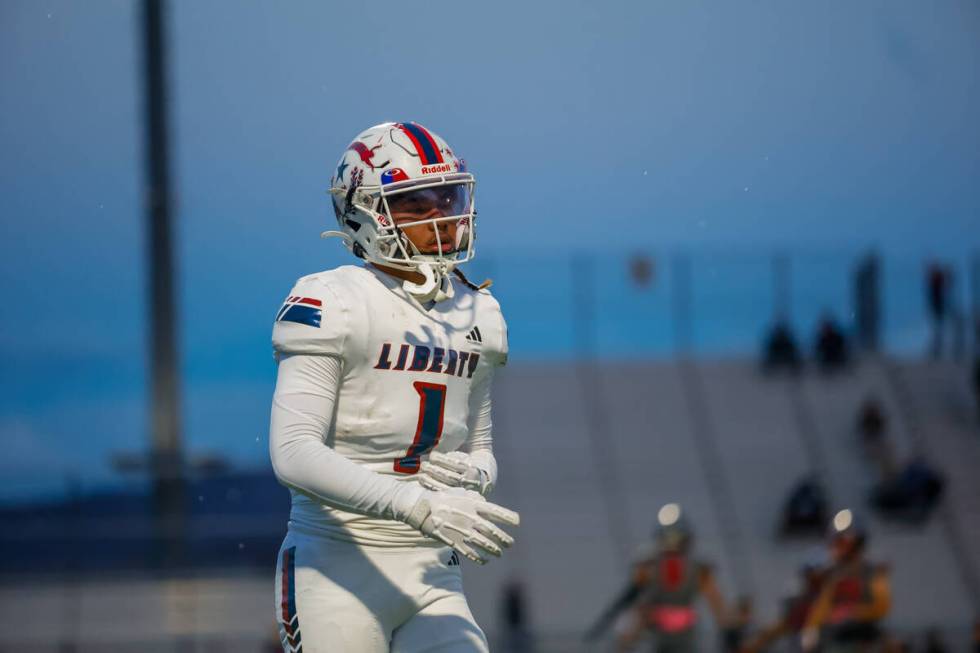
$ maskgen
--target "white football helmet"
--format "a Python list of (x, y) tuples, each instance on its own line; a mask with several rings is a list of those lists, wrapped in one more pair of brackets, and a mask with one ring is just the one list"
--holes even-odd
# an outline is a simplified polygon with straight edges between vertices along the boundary
[[(416, 123), (382, 123), (359, 134), (343, 153), (333, 177), (330, 191), (340, 231), (326, 231), (323, 236), (339, 236), (355, 255), (369, 261), (398, 269), (421, 272), (426, 280), (421, 284), (404, 283), (406, 288), (417, 294), (430, 293), (458, 265), (474, 257), (475, 217), (473, 193), (475, 180), (466, 170), (464, 161), (458, 158), (442, 138)], [(422, 250), (405, 235), (404, 228), (428, 225), (431, 242)]]

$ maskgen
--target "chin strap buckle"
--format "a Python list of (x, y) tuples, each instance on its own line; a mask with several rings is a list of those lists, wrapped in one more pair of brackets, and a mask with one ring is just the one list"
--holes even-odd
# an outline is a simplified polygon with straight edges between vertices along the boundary
[(433, 264), (425, 263), (417, 266), (417, 271), (424, 276), (423, 282), (418, 284), (404, 279), (402, 286), (404, 290), (422, 302), (429, 301), (439, 302), (447, 299), (451, 299), (454, 295), (454, 288), (447, 274), (443, 272), (444, 265), (439, 265), (439, 271), (433, 271)]

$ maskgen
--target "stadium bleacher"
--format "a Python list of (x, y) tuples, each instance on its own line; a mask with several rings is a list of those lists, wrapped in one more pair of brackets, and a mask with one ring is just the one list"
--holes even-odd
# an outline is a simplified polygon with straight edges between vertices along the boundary
[[(467, 591), (475, 614), (490, 634), (503, 628), (499, 608), (503, 584), (514, 578), (524, 579), (533, 627), (544, 644), (559, 642), (554, 650), (575, 650), (572, 644), (624, 584), (631, 558), (647, 542), (657, 509), (668, 501), (681, 501), (696, 530), (698, 557), (715, 562), (726, 597), (752, 591), (761, 620), (771, 617), (792, 582), (796, 568), (821, 541), (777, 540), (776, 527), (780, 508), (793, 481), (813, 469), (793, 393), (810, 416), (833, 502), (863, 510), (872, 535), (871, 556), (892, 565), (894, 605), (890, 622), (907, 631), (936, 626), (960, 633), (974, 614), (967, 576), (951, 549), (945, 523), (938, 513), (920, 527), (882, 521), (867, 509), (866, 496), (875, 476), (863, 456), (855, 429), (856, 408), (869, 392), (882, 399), (901, 456), (923, 447), (949, 478), (947, 504), (968, 543), (968, 565), (978, 565), (978, 466), (980, 451), (960, 365), (904, 362), (897, 365), (919, 422), (913, 425), (889, 376), (895, 367), (867, 361), (846, 374), (829, 377), (807, 372), (799, 379), (763, 376), (751, 361), (721, 360), (696, 362), (514, 364), (500, 377), (495, 421), (502, 474), (496, 499), (521, 511), (523, 521), (513, 554), (484, 568), (466, 568)], [(150, 651), (155, 629), (142, 627), (162, 611), (199, 641), (235, 641), (260, 647), (271, 627), (271, 581), (276, 550), (285, 522), (289, 498), (268, 471), (203, 479), (188, 488), (190, 534), (184, 574), (153, 572), (152, 527), (147, 499), (136, 495), (95, 496), (68, 503), (4, 509), (0, 539), (0, 648), (24, 644), (54, 647), (62, 636), (124, 647), (138, 636)], [(915, 428), (927, 434), (916, 445)]]

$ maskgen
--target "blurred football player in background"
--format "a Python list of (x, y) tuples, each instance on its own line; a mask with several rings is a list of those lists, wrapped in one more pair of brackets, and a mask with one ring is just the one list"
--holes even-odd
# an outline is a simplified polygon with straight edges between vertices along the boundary
[(341, 156), (330, 189), (339, 230), (323, 234), (339, 237), (363, 263), (308, 275), (296, 282), (276, 317), (272, 338), (279, 369), (270, 426), (270, 453), (277, 478), (292, 491), (292, 507), (288, 530), (280, 551), (276, 580), (276, 612), (285, 651), (423, 651), (467, 652), (488, 650), (485, 636), (471, 615), (462, 587), (460, 556), (481, 564), (512, 543), (512, 537), (494, 523), (517, 526), (518, 514), (485, 501), (498, 475), (491, 442), (491, 383), (494, 372), (507, 358), (506, 326), (497, 302), (486, 289), (473, 286), (456, 267), (474, 257), (474, 179), (443, 139), (416, 123), (383, 123), (359, 134)]
[(821, 583), (820, 590), (807, 616), (802, 633), (802, 643), (805, 651), (819, 650), (834, 653), (857, 653), (871, 650), (881, 638), (880, 621), (889, 613), (891, 602), (891, 590), (887, 566), (870, 563), (864, 556), (868, 535), (850, 510), (841, 510), (833, 517), (829, 542), (831, 558), (830, 567)]
[(728, 624), (727, 610), (711, 566), (692, 557), (693, 533), (678, 504), (670, 503), (662, 507), (658, 513), (654, 545), (649, 553), (641, 557), (634, 566), (631, 582), (621, 595), (599, 619), (586, 636), (594, 640), (607, 629), (620, 613), (632, 607), (631, 621), (619, 636), (619, 650), (630, 651), (643, 635), (648, 632), (654, 636), (654, 650), (658, 653), (694, 653), (700, 650), (697, 639), (697, 614), (696, 601), (701, 595), (705, 598), (717, 624), (723, 628)]
[(781, 613), (778, 620), (756, 633), (744, 643), (741, 650), (745, 653), (755, 653), (768, 650), (771, 645), (785, 637), (796, 637), (798, 641), (814, 602), (819, 595), (826, 572), (826, 564), (822, 561), (809, 561), (799, 569), (800, 590), (784, 602)]

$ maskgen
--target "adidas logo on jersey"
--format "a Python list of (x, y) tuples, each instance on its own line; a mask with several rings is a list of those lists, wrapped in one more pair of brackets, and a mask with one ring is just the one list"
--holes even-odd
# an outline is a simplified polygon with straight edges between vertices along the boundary
[(479, 328), (475, 326), (469, 333), (466, 337), (466, 340), (479, 343), (482, 343), (482, 335), (480, 332)]
[(454, 549), (451, 554), (446, 564), (446, 565), (450, 567), (455, 566), (460, 566), (460, 561), (457, 553)]

